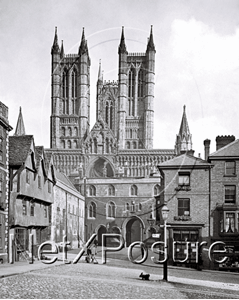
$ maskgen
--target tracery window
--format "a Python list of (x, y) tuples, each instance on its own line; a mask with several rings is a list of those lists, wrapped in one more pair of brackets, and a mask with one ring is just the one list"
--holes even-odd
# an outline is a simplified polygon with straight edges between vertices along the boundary
[(128, 81), (128, 106), (129, 104), (128, 111), (128, 115), (130, 116), (134, 116), (134, 103), (135, 85), (135, 72), (133, 68), (131, 68), (129, 72)]
[(143, 86), (144, 77), (144, 74), (142, 69), (141, 68), (138, 74), (138, 97), (142, 97), (144, 96), (143, 93), (144, 84)]

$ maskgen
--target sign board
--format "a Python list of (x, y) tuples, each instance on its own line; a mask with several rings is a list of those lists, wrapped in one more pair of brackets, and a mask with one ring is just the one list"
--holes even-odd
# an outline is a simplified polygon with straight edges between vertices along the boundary
[(162, 234), (158, 233), (156, 234), (152, 234), (152, 237), (155, 238), (160, 238), (160, 235)]

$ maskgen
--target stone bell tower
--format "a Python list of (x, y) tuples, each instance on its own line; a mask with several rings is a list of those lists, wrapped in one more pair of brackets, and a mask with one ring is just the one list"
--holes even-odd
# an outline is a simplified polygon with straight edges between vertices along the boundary
[(119, 60), (118, 83), (118, 132), (117, 136), (119, 149), (153, 149), (153, 143), (154, 111), (154, 94), (155, 58), (155, 52), (156, 54), (153, 38), (152, 26), (148, 40), (146, 52), (144, 53), (128, 53), (126, 47), (123, 27), (122, 30), (120, 44), (118, 48)]
[(78, 54), (64, 54), (63, 40), (60, 49), (58, 42), (57, 27), (55, 30), (55, 35), (51, 52), (52, 59), (51, 80), (51, 131), (50, 144), (52, 149), (75, 149), (80, 148), (81, 144), (89, 132), (90, 100), (90, 94), (89, 90), (90, 86), (90, 60), (87, 43), (84, 32), (84, 27), (82, 34), (81, 42), (79, 47)]

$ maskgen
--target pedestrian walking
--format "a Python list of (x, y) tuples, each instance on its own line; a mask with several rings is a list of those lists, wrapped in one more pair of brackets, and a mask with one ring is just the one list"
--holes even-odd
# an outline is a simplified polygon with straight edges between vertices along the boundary
[(98, 242), (99, 241), (95, 240), (91, 248), (91, 262), (97, 264), (98, 264), (98, 261), (96, 259), (97, 250)]

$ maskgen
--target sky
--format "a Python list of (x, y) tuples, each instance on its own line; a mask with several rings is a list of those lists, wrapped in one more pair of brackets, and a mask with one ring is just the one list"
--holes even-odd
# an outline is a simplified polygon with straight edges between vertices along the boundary
[(154, 116), (154, 149), (173, 149), (182, 118), (183, 106), (186, 105), (186, 112), (196, 157), (200, 153), (204, 159), (203, 140), (211, 139), (211, 153), (216, 150), (216, 135), (232, 135), (239, 138), (239, 129), (238, 125), (239, 113), (238, 99), (239, 95), (239, 0), (93, 0), (10, 0), (0, 0), (0, 99), (9, 109), (9, 122), (13, 129), (10, 134), (14, 134), (20, 107), (21, 105), (26, 133), (34, 135), (35, 144), (50, 148), (51, 83), (51, 47), (53, 42), (55, 27), (57, 26), (59, 44), (63, 40), (65, 53), (77, 53), (84, 27), (91, 60), (91, 91), (91, 129), (95, 122), (96, 100), (96, 85), (100, 58), (104, 75), (104, 80), (117, 81), (118, 67), (118, 47), (123, 25), (128, 53), (145, 51), (152, 24), (156, 50)]

